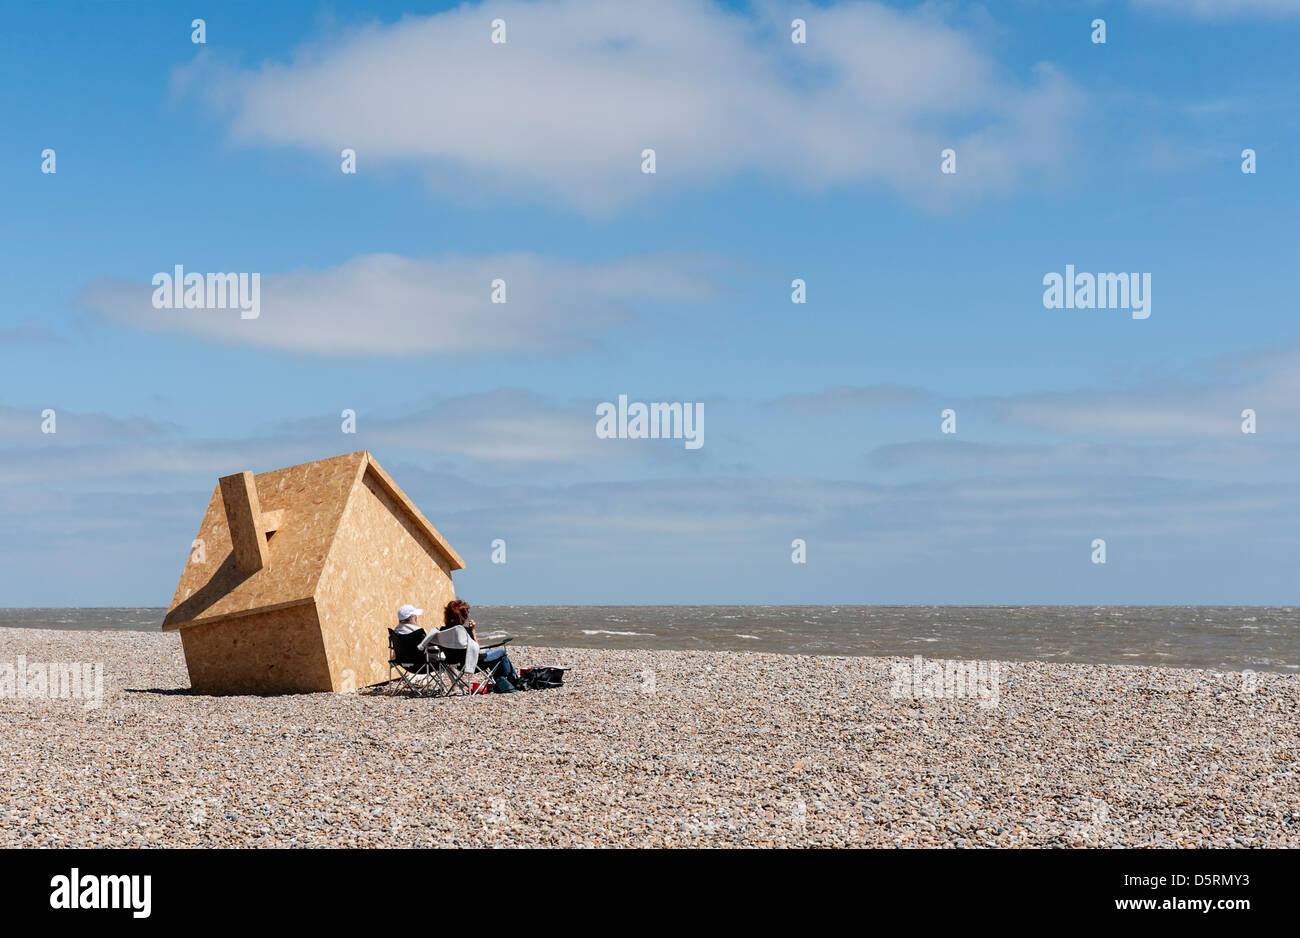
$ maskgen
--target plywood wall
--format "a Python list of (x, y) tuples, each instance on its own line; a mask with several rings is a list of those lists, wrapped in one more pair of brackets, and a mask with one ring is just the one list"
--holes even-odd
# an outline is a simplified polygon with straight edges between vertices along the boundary
[(396, 626), (396, 608), (408, 602), (426, 610), (422, 623), (431, 628), (441, 624), (443, 606), (455, 596), (448, 560), (413, 520), (400, 508), (373, 471), (368, 469), (355, 489), (337, 531), (316, 594), (334, 688), (342, 689), (351, 681), (356, 688), (388, 680), (387, 629)]
[(192, 625), (180, 630), (192, 689), (195, 693), (208, 695), (328, 692), (332, 687), (320, 626), (314, 604), (308, 602), (293, 607), (252, 614), (229, 620)]

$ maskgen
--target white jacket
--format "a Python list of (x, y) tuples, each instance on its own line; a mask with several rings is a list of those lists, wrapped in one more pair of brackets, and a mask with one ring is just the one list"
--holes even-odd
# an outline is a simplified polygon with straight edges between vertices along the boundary
[(465, 661), (464, 672), (469, 673), (476, 671), (480, 650), (478, 643), (470, 637), (468, 631), (462, 626), (459, 625), (430, 632), (418, 647), (422, 651), (426, 651), (429, 643), (443, 649), (454, 650), (465, 649)]

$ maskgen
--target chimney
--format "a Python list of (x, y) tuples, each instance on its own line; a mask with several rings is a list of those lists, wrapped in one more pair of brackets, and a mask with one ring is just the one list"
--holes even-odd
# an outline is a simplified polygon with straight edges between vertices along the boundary
[(250, 471), (219, 478), (219, 482), (238, 571), (248, 574), (265, 567), (269, 562), (265, 528), (253, 475)]

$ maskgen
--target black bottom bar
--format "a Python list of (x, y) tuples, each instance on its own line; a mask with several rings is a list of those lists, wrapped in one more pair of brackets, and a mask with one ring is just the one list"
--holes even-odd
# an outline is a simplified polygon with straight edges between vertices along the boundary
[(13, 850), (0, 853), (0, 888), (8, 923), (38, 918), (56, 924), (112, 922), (131, 928), (249, 924), (363, 928), (391, 919), (404, 894), (419, 906), (422, 891), (439, 903), (466, 901), (507, 925), (554, 914), (558, 930), (587, 921), (679, 922), (681, 901), (694, 896), (692, 920), (762, 921), (772, 900), (783, 906), (802, 894), (810, 910), (832, 904), (868, 921), (901, 908), (944, 919), (970, 913), (973, 922), (1014, 920), (1023, 915), (1055, 915), (1043, 923), (1138, 920), (1148, 923), (1191, 916), (1230, 927), (1257, 910), (1287, 910), (1294, 854), (1286, 851), (790, 851), (311, 851), (247, 851)]

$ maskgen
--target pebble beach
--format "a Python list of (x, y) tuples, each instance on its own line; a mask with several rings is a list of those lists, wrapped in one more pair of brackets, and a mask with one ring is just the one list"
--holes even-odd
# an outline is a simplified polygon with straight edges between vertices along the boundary
[(0, 628), (0, 662), (103, 662), (103, 700), (0, 695), (0, 845), (61, 847), (529, 846), (1300, 847), (1300, 678), (1294, 675), (1036, 662), (1000, 662), (997, 701), (899, 696), (895, 676), (907, 659), (510, 646), (515, 664), (572, 666), (564, 689), (445, 699), (416, 699), (377, 692), (222, 698), (191, 695), (179, 638), (171, 633)]

